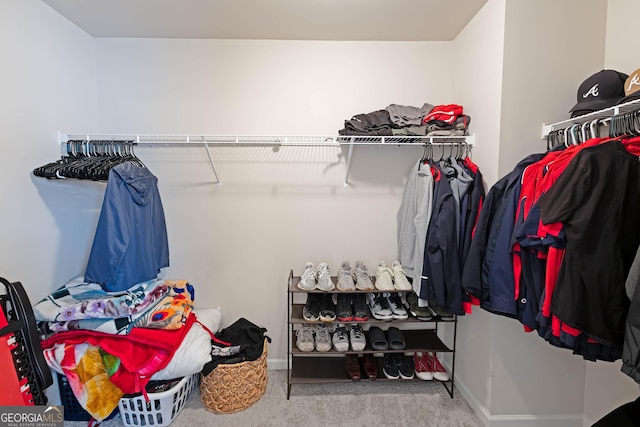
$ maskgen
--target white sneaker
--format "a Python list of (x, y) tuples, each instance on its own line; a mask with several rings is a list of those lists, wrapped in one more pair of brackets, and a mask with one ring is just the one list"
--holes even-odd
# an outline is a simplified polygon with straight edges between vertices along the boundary
[(340, 272), (339, 270), (338, 275), (337, 289), (341, 291), (352, 291), (356, 289), (355, 283), (354, 282), (353, 273), (351, 269), (350, 265), (348, 261), (344, 261), (341, 266)]
[(375, 288), (368, 274), (367, 266), (361, 261), (356, 261), (356, 266), (354, 270), (354, 274), (356, 278), (356, 282), (355, 287), (359, 290), (374, 290)]
[(332, 339), (333, 345), (336, 351), (340, 352), (344, 352), (348, 351), (349, 347), (349, 340), (348, 336), (347, 331), (344, 325), (340, 324), (334, 331)]
[(328, 326), (323, 324), (316, 326), (315, 337), (315, 349), (320, 352), (327, 352), (331, 350), (332, 343), (331, 332)]
[(412, 286), (406, 277), (406, 273), (401, 263), (397, 260), (395, 260), (392, 265), (394, 285), (396, 290), (403, 290), (408, 291), (412, 290)]
[(364, 332), (361, 326), (356, 324), (352, 324), (350, 328), (349, 333), (349, 338), (352, 350), (353, 351), (363, 351), (366, 345), (366, 340)]
[(367, 293), (367, 302), (369, 306), (371, 312), (374, 318), (378, 320), (393, 320), (393, 313), (389, 308), (386, 299), (379, 293)]
[(328, 264), (323, 262), (318, 265), (317, 274), (317, 283), (316, 288), (323, 291), (331, 291), (335, 289), (335, 286), (331, 278), (329, 266)]
[(306, 352), (310, 352), (314, 350), (314, 331), (313, 327), (306, 325), (296, 331), (296, 345), (300, 351)]
[(305, 266), (305, 269), (302, 275), (300, 280), (297, 285), (298, 288), (302, 290), (309, 291), (316, 289), (316, 280), (317, 276), (316, 271), (312, 263), (308, 262)]
[(393, 271), (387, 267), (385, 261), (380, 261), (377, 268), (376, 273), (376, 278), (375, 287), (379, 290), (385, 291), (388, 290), (394, 290), (393, 279), (392, 281)]
[(386, 292), (382, 294), (385, 298), (392, 313), (393, 319), (402, 320), (408, 319), (408, 313), (406, 308), (402, 302), (400, 295), (397, 293), (392, 293)]

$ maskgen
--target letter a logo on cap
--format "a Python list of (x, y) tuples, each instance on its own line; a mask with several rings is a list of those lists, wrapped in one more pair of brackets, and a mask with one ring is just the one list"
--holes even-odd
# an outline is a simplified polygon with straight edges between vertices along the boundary
[(584, 100), (585, 99), (590, 95), (597, 97), (599, 96), (598, 83), (597, 83), (591, 87), (583, 96)]
[(640, 77), (638, 74), (634, 74), (629, 80), (629, 81), (626, 88), (626, 93), (628, 94), (633, 92), (639, 89), (632, 90), (632, 86), (637, 85), (635, 86), (640, 86)]

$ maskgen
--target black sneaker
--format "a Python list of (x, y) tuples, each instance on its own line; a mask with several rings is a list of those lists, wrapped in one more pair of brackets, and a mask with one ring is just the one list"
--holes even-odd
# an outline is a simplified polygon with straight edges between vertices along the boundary
[(313, 293), (309, 293), (307, 296), (307, 300), (303, 309), (303, 317), (306, 321), (315, 322), (319, 321), (320, 309), (320, 294)]
[(353, 294), (353, 298), (354, 320), (357, 321), (367, 321), (369, 318), (369, 310), (366, 301), (366, 295), (363, 293)]
[(439, 317), (444, 320), (450, 320), (454, 318), (454, 315), (448, 312), (443, 308), (437, 304), (433, 301), (429, 301), (428, 305), (431, 310)]
[(337, 317), (340, 322), (350, 322), (354, 320), (352, 311), (351, 298), (351, 294), (338, 293), (337, 300)]
[(336, 309), (332, 299), (332, 294), (326, 293), (320, 294), (319, 311), (319, 317), (321, 321), (326, 322), (333, 322), (336, 318)]
[(399, 374), (402, 379), (414, 379), (414, 361), (412, 356), (403, 355), (401, 358), (401, 362), (399, 368)]
[(419, 320), (423, 321), (427, 321), (432, 320), (433, 316), (434, 316), (433, 311), (428, 308), (430, 307), (418, 307), (418, 296), (413, 292), (406, 294), (406, 299), (409, 306), (410, 313)]
[(385, 353), (383, 363), (383, 372), (386, 378), (391, 379), (398, 379), (400, 376), (399, 367), (402, 361), (401, 358), (401, 354), (397, 353)]

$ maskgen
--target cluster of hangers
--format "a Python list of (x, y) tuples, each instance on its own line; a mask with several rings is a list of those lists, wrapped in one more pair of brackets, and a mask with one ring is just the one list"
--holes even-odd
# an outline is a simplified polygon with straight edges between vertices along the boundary
[(586, 121), (580, 124), (575, 124), (567, 128), (552, 130), (546, 137), (548, 150), (561, 146), (578, 145), (592, 138), (599, 138), (605, 136), (601, 134), (601, 127), (608, 123), (608, 136), (611, 138), (616, 138), (624, 136), (640, 135), (640, 110), (634, 110), (621, 114), (615, 115), (609, 118), (602, 118)]
[(449, 150), (447, 150), (446, 146), (442, 144), (440, 155), (437, 159), (434, 156), (433, 144), (429, 143), (425, 144), (421, 160), (422, 162), (433, 161), (442, 161), (448, 159), (454, 158), (457, 160), (461, 160), (468, 156), (471, 150), (470, 145), (465, 142), (455, 142), (449, 144)]
[(61, 159), (34, 169), (34, 175), (51, 179), (68, 178), (86, 179), (104, 181), (108, 179), (109, 171), (116, 165), (129, 161), (143, 168), (143, 163), (134, 153), (135, 141), (125, 140), (71, 140), (66, 142), (66, 154)]

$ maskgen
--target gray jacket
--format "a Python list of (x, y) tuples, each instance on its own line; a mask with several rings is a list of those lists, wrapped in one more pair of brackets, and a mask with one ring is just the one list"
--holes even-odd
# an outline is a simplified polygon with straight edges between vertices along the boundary
[(433, 196), (433, 177), (430, 167), (419, 162), (412, 168), (406, 183), (401, 205), (397, 214), (398, 227), (397, 231), (398, 247), (398, 259), (403, 266), (408, 276), (413, 278), (414, 290), (419, 291), (421, 274), (423, 269), (423, 259), (428, 225), (432, 214)]

